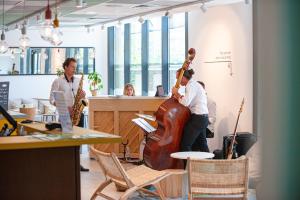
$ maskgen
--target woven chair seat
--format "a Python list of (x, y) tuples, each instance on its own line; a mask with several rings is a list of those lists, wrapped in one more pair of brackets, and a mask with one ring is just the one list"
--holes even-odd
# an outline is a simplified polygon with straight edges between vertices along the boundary
[(141, 186), (143, 185), (147, 185), (149, 184), (149, 180), (151, 180), (151, 183), (155, 182), (154, 179), (160, 180), (156, 178), (160, 177), (159, 178), (165, 175), (167, 175), (167, 172), (154, 170), (150, 168), (143, 165), (141, 165), (130, 169), (127, 171), (126, 171), (131, 180), (134, 184), (135, 185)]
[(243, 187), (239, 188), (191, 188), (192, 193), (197, 194), (209, 194), (207, 195), (216, 194), (240, 194), (245, 192), (245, 188), (241, 188)]

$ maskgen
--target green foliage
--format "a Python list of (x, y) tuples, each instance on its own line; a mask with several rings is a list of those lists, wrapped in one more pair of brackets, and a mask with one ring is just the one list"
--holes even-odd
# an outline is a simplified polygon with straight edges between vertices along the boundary
[(60, 68), (57, 68), (56, 73), (56, 75), (60, 77), (60, 76), (64, 74), (64, 69)]
[(99, 90), (103, 88), (102, 78), (100, 74), (96, 72), (92, 72), (94, 73), (90, 73), (88, 76), (88, 79), (90, 84), (89, 88), (91, 91), (94, 90)]

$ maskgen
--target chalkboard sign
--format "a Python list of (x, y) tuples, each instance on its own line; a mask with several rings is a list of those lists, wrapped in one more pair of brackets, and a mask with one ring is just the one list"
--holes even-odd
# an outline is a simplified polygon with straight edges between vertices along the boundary
[(0, 82), (0, 105), (6, 110), (8, 109), (8, 105), (9, 89), (9, 82)]

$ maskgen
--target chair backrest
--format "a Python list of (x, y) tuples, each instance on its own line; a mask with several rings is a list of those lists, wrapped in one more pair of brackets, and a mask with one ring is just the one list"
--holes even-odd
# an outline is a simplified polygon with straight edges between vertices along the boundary
[[(244, 156), (237, 159), (225, 160), (196, 160), (188, 159), (189, 186), (190, 194), (193, 187), (194, 188), (218, 188), (221, 190), (214, 190), (218, 191), (213, 194), (226, 194), (224, 193), (233, 194), (243, 194), (247, 193), (248, 181), (248, 158)], [(221, 189), (228, 189), (226, 193)], [(234, 190), (239, 189), (240, 190)]]
[(126, 183), (130, 188), (131, 186), (132, 188), (133, 184), (130, 180), (125, 170), (121, 164), (117, 157), (114, 153), (107, 153), (97, 150), (92, 146), (91, 145), (90, 149), (95, 156), (97, 161), (101, 168), (103, 172), (106, 177), (112, 179), (112, 181), (122, 182)]

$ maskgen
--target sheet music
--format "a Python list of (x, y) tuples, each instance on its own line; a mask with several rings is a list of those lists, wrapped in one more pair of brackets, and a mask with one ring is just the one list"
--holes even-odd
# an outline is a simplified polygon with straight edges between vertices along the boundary
[(56, 106), (59, 116), (59, 121), (61, 124), (62, 128), (62, 132), (67, 133), (72, 133), (73, 131), (72, 120), (71, 122), (70, 114), (68, 110), (66, 102), (64, 98), (64, 95), (62, 91), (53, 91), (54, 98), (55, 100)]
[(144, 114), (136, 113), (136, 115), (142, 118), (144, 118), (152, 121), (156, 121), (156, 117), (151, 115)]
[(155, 128), (146, 121), (144, 119), (140, 118), (139, 118), (132, 119), (133, 122), (141, 128), (148, 133), (150, 133), (156, 131), (156, 128)]

